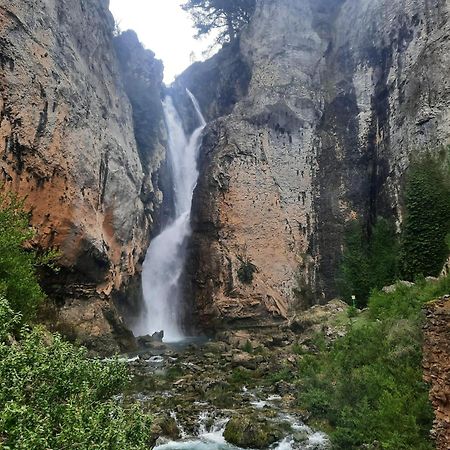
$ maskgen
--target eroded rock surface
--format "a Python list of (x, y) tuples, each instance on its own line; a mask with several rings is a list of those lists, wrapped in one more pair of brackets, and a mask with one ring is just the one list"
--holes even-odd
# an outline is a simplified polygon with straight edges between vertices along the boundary
[[(137, 287), (140, 265), (147, 247), (154, 213), (163, 199), (156, 182), (157, 173), (164, 160), (164, 149), (157, 143), (159, 136), (154, 137), (151, 150), (135, 144), (140, 127), (124, 88), (118, 59), (113, 44), (114, 22), (106, 1), (85, 0), (0, 0), (0, 155), (0, 181), (2, 188), (26, 197), (26, 206), (32, 210), (32, 223), (37, 233), (35, 245), (44, 248), (54, 247), (60, 250), (62, 270), (58, 276), (46, 279), (46, 288), (51, 298), (63, 305), (54, 319), (55, 325), (70, 329), (77, 335), (95, 337), (107, 341), (111, 351), (119, 348), (113, 339), (123, 326), (111, 299), (115, 297), (118, 302), (139, 294)], [(155, 65), (151, 80), (142, 80), (153, 87), (153, 96), (162, 82), (162, 69), (150, 54), (140, 60), (143, 77), (149, 74), (148, 66)], [(139, 64), (135, 52), (129, 56), (127, 77), (133, 76), (133, 67)], [(152, 130), (159, 127), (162, 120), (157, 109)], [(132, 336), (124, 330), (128, 343), (132, 342)], [(145, 111), (140, 117), (145, 121)]]
[[(449, 5), (446, 0), (261, 0), (249, 27), (242, 32), (239, 44), (239, 60), (245, 63), (251, 76), (245, 88), (230, 96), (227, 110), (207, 128), (202, 148), (199, 181), (193, 199), (191, 256), (186, 278), (195, 317), (203, 328), (273, 323), (290, 316), (290, 311), (332, 299), (336, 293), (336, 272), (342, 249), (344, 224), (357, 216), (368, 222), (381, 214), (400, 222), (402, 218), (399, 197), (403, 176), (412, 155), (425, 150), (437, 151), (450, 142), (450, 88), (446, 74), (450, 72)], [(209, 67), (196, 65), (178, 79), (200, 98), (200, 105), (214, 116), (224, 101), (220, 83), (205, 82), (205, 73), (217, 73)], [(239, 273), (249, 262), (256, 268), (251, 283), (243, 282)], [(216, 97), (207, 101), (201, 96), (204, 84)], [(226, 70), (226, 63), (216, 57), (217, 64)]]
[(423, 364), (425, 381), (430, 384), (430, 399), (433, 405), (435, 412), (435, 418), (433, 426), (432, 435), (436, 442), (436, 450), (447, 450), (450, 446), (450, 325), (450, 296), (445, 297), (426, 305), (425, 310), (427, 319), (424, 329), (424, 346), (423, 351), (424, 359)]

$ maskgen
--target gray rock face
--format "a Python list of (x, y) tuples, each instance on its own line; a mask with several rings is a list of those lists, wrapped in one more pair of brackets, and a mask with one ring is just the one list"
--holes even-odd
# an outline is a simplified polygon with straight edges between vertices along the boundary
[[(261, 0), (249, 27), (241, 35), (238, 58), (248, 66), (251, 78), (246, 89), (235, 100), (235, 105), (210, 124), (204, 139), (199, 182), (194, 195), (193, 225), (194, 233), (191, 245), (191, 258), (186, 277), (194, 312), (201, 326), (214, 328), (226, 324), (259, 324), (284, 319), (292, 308), (330, 299), (336, 293), (335, 274), (341, 253), (344, 223), (357, 216), (369, 221), (381, 213), (401, 221), (399, 195), (403, 175), (413, 155), (424, 150), (436, 151), (450, 142), (450, 46), (449, 3), (440, 0)], [(239, 272), (250, 261), (257, 269), (251, 284), (240, 282)], [(178, 81), (190, 86), (198, 86), (195, 67)], [(204, 101), (208, 111), (218, 109)], [(220, 102), (220, 89), (212, 101)], [(205, 73), (199, 69), (198, 79), (203, 79)]]
[[(55, 247), (61, 249), (63, 270), (55, 279), (46, 279), (49, 296), (62, 304), (54, 320), (56, 326), (66, 329), (90, 343), (97, 336), (111, 352), (119, 348), (114, 338), (124, 335), (121, 346), (129, 346), (133, 339), (123, 326), (111, 299), (119, 301), (129, 298), (133, 287), (136, 294), (141, 262), (148, 244), (151, 227), (162, 198), (158, 183), (158, 170), (164, 164), (165, 154), (157, 132), (147, 148), (142, 145), (142, 125), (137, 122), (138, 115), (145, 123), (147, 111), (134, 115), (137, 106), (134, 96), (124, 90), (120, 73), (131, 77), (140, 57), (146, 77), (136, 89), (151, 85), (154, 105), (159, 101), (163, 68), (156, 61), (134, 42), (135, 51), (131, 54), (127, 71), (121, 71), (113, 44), (114, 23), (106, 1), (88, 0), (0, 0), (0, 139), (0, 182), (3, 188), (27, 197), (26, 204), (32, 211), (32, 222), (37, 232), (36, 245), (44, 248)], [(152, 112), (153, 129), (161, 129), (162, 117), (160, 107)]]
[(185, 122), (185, 127), (188, 132), (192, 132), (197, 125), (196, 114), (192, 112), (192, 102), (185, 94), (185, 88), (189, 89), (195, 96), (201, 106), (202, 112), (207, 121), (229, 114), (238, 100), (247, 94), (249, 84), (251, 77), (251, 67), (240, 51), (239, 39), (231, 43), (225, 44), (221, 51), (208, 60), (201, 62), (196, 62), (177, 78), (171, 89), (177, 108)]

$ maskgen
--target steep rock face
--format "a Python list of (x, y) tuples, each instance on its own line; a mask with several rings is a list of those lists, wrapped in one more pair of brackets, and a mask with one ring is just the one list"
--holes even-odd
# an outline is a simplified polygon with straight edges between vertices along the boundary
[(446, 297), (426, 305), (425, 310), (427, 319), (424, 329), (424, 346), (423, 350), (424, 358), (423, 364), (424, 370), (424, 380), (431, 385), (430, 394), (430, 399), (435, 410), (435, 419), (432, 432), (433, 437), (436, 442), (436, 450), (447, 450), (450, 446), (450, 330), (449, 326), (450, 320), (450, 297)]
[[(229, 323), (261, 324), (285, 318), (292, 308), (328, 300), (336, 294), (335, 279), (342, 248), (344, 222), (356, 216), (370, 222), (380, 213), (401, 220), (399, 193), (403, 175), (412, 155), (425, 149), (437, 150), (450, 139), (450, 87), (446, 74), (450, 72), (449, 5), (445, 0), (262, 0), (258, 5), (251, 23), (241, 34), (238, 59), (245, 62), (251, 75), (248, 85), (223, 116), (212, 122), (207, 130), (202, 149), (200, 175), (193, 206), (193, 234), (187, 280), (195, 314), (203, 327), (214, 327)], [(201, 91), (203, 72), (196, 73), (195, 67), (178, 81)], [(252, 284), (241, 283), (238, 273), (247, 261), (256, 267)], [(217, 111), (220, 93), (201, 105), (208, 111)]]
[[(119, 349), (113, 338), (118, 338), (120, 347), (132, 345), (132, 336), (123, 326), (111, 299), (123, 295), (135, 285), (139, 274), (139, 266), (148, 243), (152, 212), (161, 201), (161, 193), (148, 182), (164, 159), (163, 150), (159, 148), (148, 158), (142, 157), (150, 151), (136, 146), (131, 106), (122, 86), (117, 58), (113, 45), (113, 19), (108, 10), (108, 2), (93, 0), (0, 0), (0, 111), (0, 172), (3, 188), (27, 196), (26, 205), (32, 210), (32, 223), (37, 232), (36, 245), (44, 248), (55, 247), (60, 249), (62, 270), (58, 276), (47, 279), (46, 287), (50, 296), (62, 305), (54, 319), (55, 325), (90, 343), (92, 335), (105, 343), (108, 351)], [(161, 81), (160, 73), (154, 82), (155, 86)]]
[(206, 120), (211, 121), (217, 118), (231, 113), (236, 102), (246, 95), (251, 77), (251, 68), (241, 53), (239, 39), (231, 43), (226, 44), (219, 52), (211, 58), (203, 62), (196, 62), (177, 78), (171, 88), (177, 109), (185, 123), (186, 131), (191, 132), (197, 125), (196, 115), (192, 110), (192, 103), (190, 99), (185, 93), (186, 88), (192, 92), (198, 101)]

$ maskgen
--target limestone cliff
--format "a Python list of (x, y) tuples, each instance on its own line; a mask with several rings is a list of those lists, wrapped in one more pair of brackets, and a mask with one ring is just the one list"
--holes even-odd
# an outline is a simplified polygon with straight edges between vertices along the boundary
[(436, 442), (436, 450), (447, 450), (450, 446), (450, 329), (449, 325), (450, 321), (450, 299), (448, 296), (426, 305), (425, 310), (427, 319), (424, 329), (424, 349), (423, 347), (424, 360), (423, 364), (425, 381), (431, 385), (430, 394), (430, 399), (433, 405), (435, 412), (435, 418), (432, 433), (432, 435)]
[[(113, 41), (114, 22), (106, 0), (0, 0), (0, 180), (3, 189), (11, 190), (27, 197), (26, 204), (32, 211), (32, 223), (37, 233), (35, 245), (44, 248), (55, 247), (61, 251), (61, 273), (47, 279), (45, 284), (50, 298), (60, 304), (52, 323), (89, 344), (101, 343), (103, 350), (112, 351), (132, 345), (133, 337), (124, 327), (114, 304), (138, 295), (140, 265), (147, 247), (152, 223), (162, 198), (158, 183), (159, 168), (164, 164), (165, 152), (160, 142), (163, 138), (161, 109), (158, 105), (162, 81), (162, 66), (131, 37), (118, 41), (117, 45), (134, 47), (127, 61), (117, 57)], [(136, 95), (123, 89), (123, 81), (138, 76), (134, 69), (141, 66), (139, 89), (151, 88), (147, 95), (152, 97), (152, 110), (136, 113)], [(150, 119), (152, 139), (144, 144), (143, 128)], [(144, 123), (137, 122), (138, 115)]]
[[(198, 98), (203, 109), (213, 120), (207, 130), (201, 152), (200, 177), (194, 196), (191, 256), (186, 277), (194, 312), (203, 327), (231, 324), (257, 325), (284, 319), (292, 307), (305, 307), (312, 302), (326, 301), (336, 294), (335, 279), (342, 248), (343, 228), (347, 219), (358, 216), (369, 222), (380, 213), (402, 221), (399, 197), (403, 175), (412, 155), (425, 149), (436, 150), (450, 141), (450, 88), (447, 75), (450, 71), (450, 46), (449, 3), (445, 0), (260, 0), (249, 26), (243, 31), (232, 58), (221, 58), (191, 67), (176, 83), (188, 87)], [(248, 69), (242, 88), (227, 98), (227, 88), (215, 74), (225, 72), (237, 61)], [(254, 265), (253, 282), (242, 283), (238, 274), (249, 263)], [(202, 95), (206, 86), (209, 96)]]

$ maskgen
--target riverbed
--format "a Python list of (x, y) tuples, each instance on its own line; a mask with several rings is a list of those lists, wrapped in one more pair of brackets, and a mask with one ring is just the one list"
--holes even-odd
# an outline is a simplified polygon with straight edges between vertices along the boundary
[[(151, 343), (148, 348), (128, 357), (133, 377), (132, 386), (124, 397), (125, 401), (138, 401), (154, 417), (153, 436), (154, 447), (158, 450), (237, 450), (250, 447), (259, 449), (290, 450), (300, 449), (319, 450), (331, 447), (326, 434), (308, 424), (309, 413), (301, 409), (297, 402), (295, 385), (290, 381), (289, 372), (294, 373), (301, 357), (293, 351), (296, 341), (294, 333), (267, 330), (255, 338), (255, 333), (231, 332), (220, 340), (211, 341), (204, 339), (188, 340), (178, 344)], [(233, 444), (226, 442), (228, 424), (228, 436)], [(245, 442), (241, 447), (237, 442)]]

